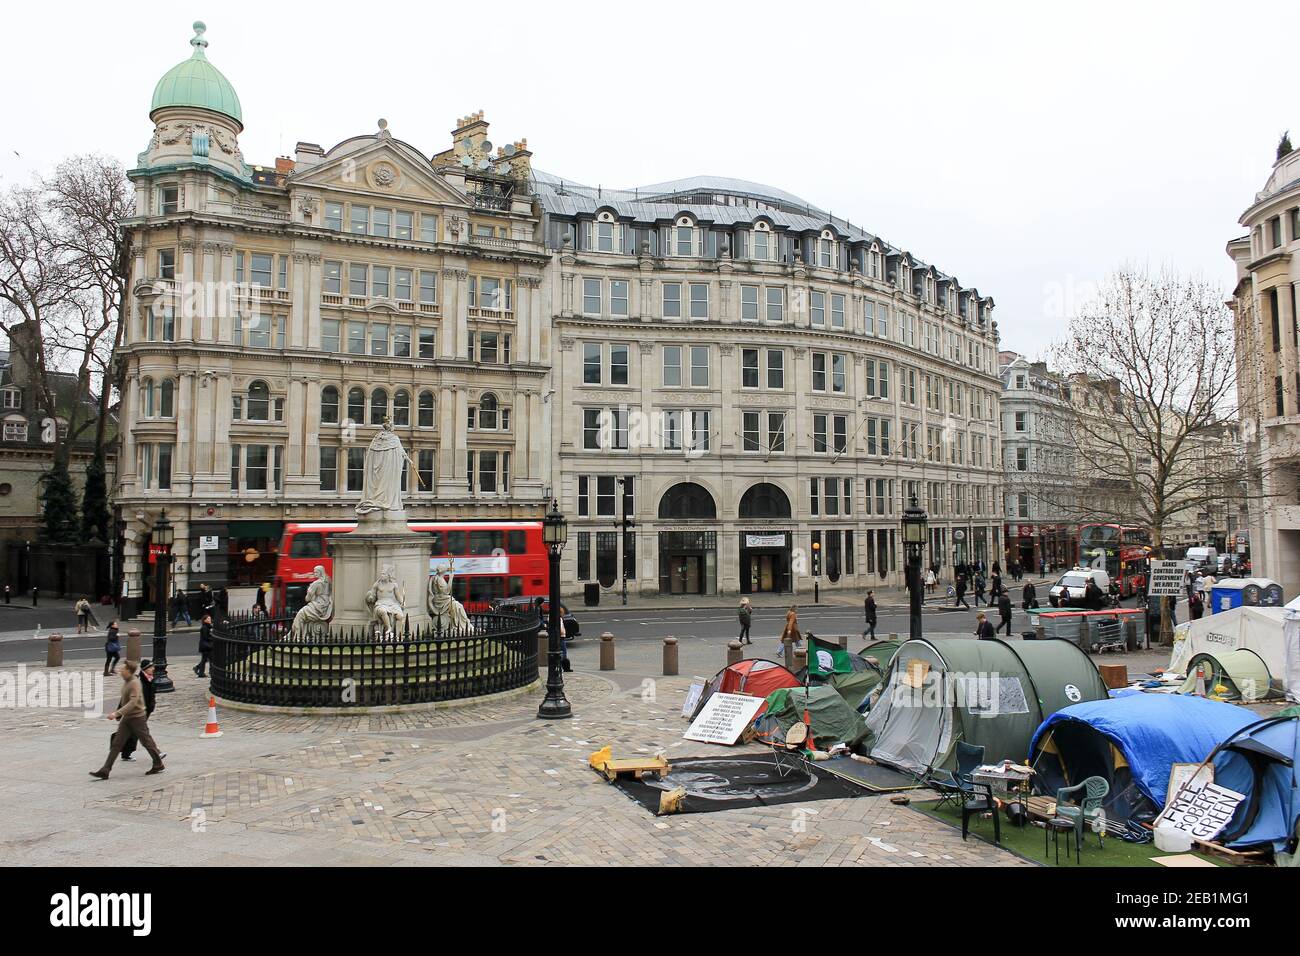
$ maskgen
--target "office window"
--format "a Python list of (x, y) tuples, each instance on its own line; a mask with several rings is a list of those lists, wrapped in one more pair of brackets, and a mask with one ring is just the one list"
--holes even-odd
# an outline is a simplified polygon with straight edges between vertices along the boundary
[(365, 467), (364, 463), (365, 453), (365, 448), (347, 448), (346, 492), (362, 492), (364, 485), (364, 477)]
[(665, 318), (681, 318), (681, 283), (662, 283), (662, 313)]
[(361, 387), (353, 387), (348, 391), (347, 410), (348, 420), (353, 423), (360, 424), (364, 423), (365, 392)]
[(610, 379), (610, 385), (627, 385), (629, 381), (629, 350), (627, 345), (612, 345), (609, 347)]
[(422, 242), (438, 242), (438, 216), (429, 214), (421, 214), (420, 219), (420, 238)]
[(846, 390), (846, 358), (845, 354), (835, 353), (831, 356), (832, 362), (832, 391), (836, 393), (844, 393)]
[(335, 231), (342, 231), (343, 227), (343, 220), (344, 208), (342, 203), (332, 202), (326, 202), (324, 208), (324, 222), (325, 228)]
[(692, 421), (692, 435), (691, 446), (694, 451), (706, 451), (710, 449), (710, 413), (706, 410), (696, 410), (691, 413)]
[(744, 285), (741, 289), (741, 320), (746, 321), (757, 321), (759, 317), (759, 287)]
[(583, 440), (583, 448), (587, 450), (600, 450), (601, 413), (600, 409), (584, 409)]
[(400, 301), (407, 302), (412, 302), (412, 283), (413, 275), (411, 269), (395, 269), (394, 274), (394, 298)]
[(434, 484), (434, 463), (435, 459), (434, 452), (428, 449), (422, 449), (418, 451), (417, 464), (417, 473), (421, 492), (431, 492)]
[(602, 290), (602, 281), (598, 279), (589, 279), (583, 279), (583, 314), (596, 316), (601, 314)]
[(768, 349), (766, 353), (767, 369), (767, 388), (772, 389), (784, 389), (784, 351), (780, 349)]
[(825, 453), (827, 450), (827, 416), (824, 414), (815, 414), (813, 417), (814, 426), (813, 431), (813, 453)]
[(434, 359), (436, 356), (436, 333), (434, 329), (420, 328), (418, 334), (418, 357), (421, 359)]
[(833, 449), (836, 454), (844, 454), (847, 450), (847, 416), (837, 415), (833, 417), (833, 430), (834, 440)]
[(759, 350), (755, 348), (742, 348), (741, 353), (741, 386), (745, 388), (758, 388), (760, 379), (759, 362)]
[(338, 261), (324, 261), (323, 266), (323, 291), (327, 294), (342, 295), (342, 263)]
[(372, 391), (370, 398), (370, 425), (381, 425), (388, 413), (388, 392), (381, 388)]
[(321, 392), (321, 398), (320, 419), (322, 424), (335, 424), (339, 423), (340, 399), (339, 391), (337, 387), (330, 385), (323, 388)]
[(321, 491), (336, 492), (338, 483), (338, 462), (339, 448), (328, 446), (319, 446), (319, 487)]
[(617, 316), (627, 316), (629, 312), (629, 283), (625, 280), (610, 280), (610, 314)]
[(742, 417), (742, 450), (748, 452), (756, 452), (760, 450), (760, 412), (743, 412)]
[(680, 450), (682, 446), (682, 425), (683, 411), (676, 409), (664, 411), (662, 419), (663, 445), (666, 450)]
[(400, 325), (393, 327), (393, 335), (392, 354), (397, 357), (411, 357), (411, 337), (412, 331), (410, 326)]
[(367, 295), (368, 283), (368, 269), (367, 265), (354, 263), (349, 265), (349, 287), (348, 292), (349, 296), (363, 298)]
[(351, 207), (351, 232), (354, 234), (365, 235), (369, 233), (369, 207), (353, 204)]
[(836, 293), (831, 295), (831, 327), (841, 329), (845, 328), (845, 295)]
[(583, 343), (583, 384), (594, 385), (602, 384), (602, 345), (598, 343)]
[(418, 411), (417, 423), (419, 427), (429, 428), (434, 426), (434, 400), (433, 393), (427, 390), (421, 392), (418, 399)]
[(768, 412), (768, 448), (770, 452), (782, 454), (785, 450), (785, 435), (786, 417), (784, 412)]
[(682, 346), (663, 346), (663, 384), (667, 387), (682, 386)]
[(827, 380), (827, 354), (822, 352), (812, 352), (811, 356), (812, 368), (812, 390), (817, 391), (825, 391)]
[(372, 296), (380, 298), (385, 298), (389, 297), (390, 289), (390, 282), (391, 270), (386, 267), (373, 267), (371, 270), (371, 282)]
[(159, 278), (163, 279), (170, 280), (175, 278), (175, 250), (171, 249), (162, 249), (158, 251), (158, 269)]
[(420, 293), (420, 298), (419, 300), (421, 304), (431, 305), (436, 303), (436, 273), (429, 271), (422, 271), (419, 273)]
[(245, 490), (256, 491), (266, 491), (268, 486), (268, 475), (270, 463), (270, 447), (265, 445), (248, 445), (245, 450), (244, 484)]
[(410, 426), (410, 397), (408, 392), (404, 390), (398, 390), (394, 393), (393, 402), (393, 423), (397, 426)]
[(707, 387), (709, 383), (709, 348), (705, 346), (690, 346), (690, 353), (691, 368), (690, 373), (690, 383), (692, 387)]
[(253, 253), (250, 257), (250, 281), (252, 285), (270, 288), (272, 284), (272, 268), (273, 256), (266, 254)]
[(387, 356), (389, 351), (388, 338), (389, 328), (387, 324), (381, 323), (374, 323), (370, 329), (370, 356)]
[(400, 240), (410, 240), (413, 236), (413, 214), (408, 211), (402, 211), (400, 210), (395, 212), (395, 224), (394, 237)]
[(813, 326), (823, 326), (825, 323), (825, 293), (815, 291), (810, 294), (810, 321)]
[(690, 317), (694, 319), (707, 319), (709, 314), (709, 286), (705, 283), (690, 283)]

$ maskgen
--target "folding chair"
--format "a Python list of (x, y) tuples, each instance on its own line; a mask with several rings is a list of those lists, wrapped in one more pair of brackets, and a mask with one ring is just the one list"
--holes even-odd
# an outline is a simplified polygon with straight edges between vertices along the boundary
[(792, 724), (782, 739), (778, 739), (772, 743), (775, 763), (778, 774), (782, 778), (794, 772), (806, 769), (806, 761), (802, 753), (808, 738), (808, 725), (802, 722)]

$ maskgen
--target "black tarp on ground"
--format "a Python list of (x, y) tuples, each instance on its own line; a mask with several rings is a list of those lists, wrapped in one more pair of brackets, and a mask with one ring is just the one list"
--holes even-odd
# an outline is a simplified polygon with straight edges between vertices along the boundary
[(768, 753), (669, 759), (672, 769), (664, 781), (620, 779), (612, 784), (652, 813), (657, 813), (661, 794), (681, 786), (687, 790), (681, 813), (699, 813), (829, 799), (849, 798), (864, 795), (862, 790), (837, 778), (814, 765), (801, 764), (793, 755), (780, 757), (784, 775), (779, 771), (776, 755)]

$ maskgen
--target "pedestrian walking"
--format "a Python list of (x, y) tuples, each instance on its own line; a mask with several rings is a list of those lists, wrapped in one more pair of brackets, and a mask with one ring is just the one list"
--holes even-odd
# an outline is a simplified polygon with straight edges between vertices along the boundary
[(1037, 600), (1036, 595), (1036, 589), (1031, 580), (1025, 584), (1022, 594), (1022, 608), (1026, 610), (1035, 605)]
[(254, 612), (260, 611), (263, 616), (269, 616), (267, 605), (267, 595), (270, 590), (269, 584), (264, 583), (256, 589), (254, 604), (253, 608)]
[(934, 569), (931, 568), (926, 570), (925, 581), (926, 592), (933, 593), (937, 585), (937, 578)]
[(183, 617), (187, 626), (193, 625), (188, 608), (188, 602), (185, 594), (178, 586), (174, 591), (171, 601), (171, 622), (172, 626), (176, 625), (179, 619)]
[(752, 605), (750, 600), (747, 596), (742, 598), (739, 604), (738, 613), (740, 628), (739, 641), (744, 644), (753, 644), (750, 635), (750, 630), (752, 623)]
[(981, 611), (977, 613), (977, 626), (975, 632), (975, 638), (978, 640), (990, 640), (995, 639), (996, 633), (992, 625), (987, 619), (985, 613)]
[(117, 708), (105, 716), (109, 719), (119, 721), (118, 727), (113, 736), (108, 756), (104, 764), (99, 770), (91, 771), (90, 775), (101, 780), (108, 780), (112, 767), (128, 740), (134, 735), (152, 757), (152, 765), (145, 775), (157, 774), (164, 770), (163, 755), (158, 748), (149, 730), (143, 692), (137, 673), (136, 662), (128, 661), (122, 663), (119, 672), (123, 679), (123, 685)]
[(213, 644), (211, 635), (212, 629), (212, 621), (210, 616), (205, 615), (201, 623), (198, 641), (198, 649), (200, 656), (199, 662), (193, 669), (197, 677), (202, 678), (207, 676), (207, 668)]
[(11, 598), (12, 594), (11, 587), (7, 582), (4, 586), (4, 600), (6, 605), (11, 604)]
[[(980, 606), (983, 602), (986, 588), (986, 581), (982, 574), (977, 571), (974, 580), (974, 590), (976, 606)], [(990, 597), (989, 604), (993, 603), (994, 598)]]
[(782, 643), (796, 644), (802, 641), (801, 633), (798, 626), (797, 613), (797, 607), (792, 605), (787, 612), (786, 617), (786, 622), (781, 635), (780, 639)]
[(958, 574), (955, 581), (955, 598), (954, 607), (959, 605), (968, 609), (970, 606), (966, 601), (964, 596), (966, 591), (966, 579), (964, 575)]
[(115, 619), (110, 625), (106, 634), (104, 646), (106, 657), (103, 676), (107, 677), (111, 674), (113, 669), (119, 663), (121, 652), (121, 644), (119, 639), (117, 623)]
[(1047, 573), (1047, 563), (1045, 558), (1040, 558), (1039, 566), (1040, 572), (1040, 577), (1045, 577)]
[(89, 626), (90, 606), (87, 598), (83, 596), (76, 603), (74, 607), (77, 620), (77, 634), (89, 633)]
[(864, 606), (866, 630), (864, 632), (864, 636), (871, 640), (875, 640), (875, 629), (877, 625), (877, 604), (875, 600), (873, 591), (869, 590), (864, 600)]
[(1203, 594), (1198, 591), (1193, 593), (1189, 601), (1189, 612), (1192, 620), (1198, 620), (1202, 618), (1204, 610), (1204, 601)]
[(1008, 638), (1012, 635), (1012, 603), (1009, 594), (1005, 592), (1000, 596), (998, 603), (998, 607), (1000, 618), (1000, 624), (995, 630), (995, 634), (1005, 626)]
[[(149, 659), (143, 659), (140, 663), (139, 675), (147, 719), (151, 717), (154, 711), (156, 703), (156, 687), (154, 683), (155, 671), (153, 662)], [(139, 742), (136, 736), (132, 735), (123, 747), (120, 754), (122, 761), (132, 761)]]
[(205, 582), (199, 585), (199, 594), (200, 616), (211, 616), (215, 617), (216, 607), (216, 602), (215, 595), (211, 588)]
[(1001, 571), (1001, 567), (999, 562), (995, 560), (992, 565), (992, 571), (993, 575), (1000, 575)]

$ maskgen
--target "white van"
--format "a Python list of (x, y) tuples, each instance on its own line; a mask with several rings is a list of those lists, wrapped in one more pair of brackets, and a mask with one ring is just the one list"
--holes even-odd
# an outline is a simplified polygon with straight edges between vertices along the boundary
[(1087, 585), (1090, 581), (1094, 582), (1104, 595), (1108, 594), (1110, 583), (1109, 576), (1105, 570), (1080, 567), (1075, 567), (1061, 576), (1049, 590), (1049, 601), (1054, 606), (1060, 606), (1063, 593), (1068, 588), (1070, 595), (1069, 606), (1082, 606)]
[(1218, 564), (1218, 554), (1217, 549), (1210, 547), (1195, 547), (1187, 549), (1185, 557), (1186, 566), (1189, 571), (1194, 571), (1199, 568), (1206, 567), (1217, 570)]

